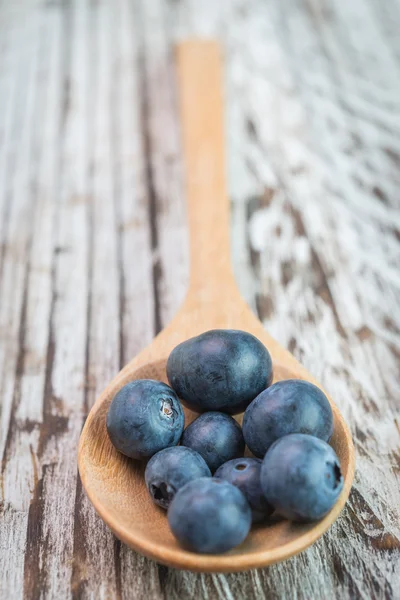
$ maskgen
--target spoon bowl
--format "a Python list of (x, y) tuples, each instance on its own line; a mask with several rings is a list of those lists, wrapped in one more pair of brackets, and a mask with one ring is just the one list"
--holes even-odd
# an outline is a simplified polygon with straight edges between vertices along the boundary
[[(86, 421), (79, 444), (78, 462), (81, 479), (88, 496), (98, 513), (119, 539), (141, 553), (169, 566), (203, 572), (231, 572), (265, 566), (285, 559), (305, 549), (321, 536), (337, 518), (349, 495), (354, 475), (354, 448), (349, 430), (336, 406), (327, 393), (334, 414), (334, 431), (331, 443), (339, 458), (344, 479), (344, 487), (336, 504), (324, 518), (316, 523), (298, 524), (279, 519), (253, 527), (247, 539), (239, 547), (222, 555), (202, 555), (190, 552), (180, 547), (170, 531), (165, 512), (151, 501), (144, 482), (145, 463), (131, 460), (116, 451), (109, 439), (106, 429), (106, 416), (111, 400), (120, 388), (133, 379), (155, 379), (167, 383), (166, 364), (169, 354), (178, 343), (211, 329), (222, 328), (239, 329), (252, 333), (267, 347), (273, 360), (274, 382), (291, 378), (304, 379), (321, 387), (308, 371), (267, 333), (238, 292), (230, 266), (229, 237), (229, 206), (225, 187), (223, 121), (220, 54), (217, 44), (213, 42), (188, 41), (178, 45), (178, 68), (184, 150), (186, 160), (188, 209), (191, 249), (191, 276), (188, 294), (182, 307), (170, 324), (144, 350), (122, 369), (97, 400)], [(185, 406), (185, 427), (199, 415)], [(235, 416), (241, 422), (243, 414)]]

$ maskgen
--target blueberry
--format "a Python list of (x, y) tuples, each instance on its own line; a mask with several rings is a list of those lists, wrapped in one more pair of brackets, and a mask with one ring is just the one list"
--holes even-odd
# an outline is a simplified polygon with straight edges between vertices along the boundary
[(181, 544), (192, 551), (211, 554), (225, 552), (238, 545), (246, 538), (251, 526), (251, 509), (245, 497), (238, 488), (223, 480), (212, 478), (202, 478), (191, 481), (177, 492), (168, 510), (168, 519), (172, 532)]
[(243, 456), (245, 447), (242, 431), (240, 425), (230, 416), (224, 413), (218, 412), (208, 412), (201, 415), (186, 428), (182, 437), (181, 444), (190, 448), (198, 452), (204, 459), (212, 472), (213, 472), (224, 463), (231, 459)]
[(293, 433), (303, 433), (315, 436), (328, 442), (333, 432), (333, 414), (328, 400), (324, 393), (316, 386), (306, 381), (293, 379), (278, 382), (261, 393), (246, 409), (243, 420), (243, 434), (247, 445), (253, 454), (258, 457), (263, 458), (266, 452), (273, 442), (281, 437)]
[(107, 429), (111, 441), (117, 450), (131, 458), (140, 459), (148, 458), (163, 448), (177, 445), (184, 427), (184, 415), (182, 407), (174, 391), (167, 385), (159, 381), (147, 380), (136, 380), (125, 385), (115, 396), (111, 403), (107, 416)]
[(325, 442), (313, 436), (302, 434), (292, 434), (281, 438), (274, 443), (265, 456), (261, 470), (261, 483), (265, 496), (278, 513), (287, 518), (294, 521), (309, 521), (318, 520), (328, 513), (336, 502), (343, 488), (343, 479), (338, 458), (332, 447)]
[(257, 338), (247, 332), (236, 330), (211, 330), (178, 345), (169, 356), (167, 364), (167, 373), (169, 382), (180, 398), (192, 409), (198, 412), (214, 410), (235, 414), (243, 411), (254, 398), (272, 382), (272, 361), (268, 351)]
[(147, 488), (154, 502), (163, 508), (167, 509), (176, 492), (187, 483), (192, 480), (203, 477), (211, 477), (211, 473), (205, 461), (198, 453), (191, 449), (183, 446), (177, 446), (163, 449), (153, 456), (149, 461), (146, 467), (145, 474), (145, 480)]
[(271, 515), (274, 509), (266, 500), (261, 487), (260, 475), (262, 462), (260, 459), (252, 458), (237, 458), (229, 461), (219, 467), (214, 476), (214, 477), (224, 479), (239, 488), (245, 496), (252, 510), (252, 519), (253, 523), (261, 522)]

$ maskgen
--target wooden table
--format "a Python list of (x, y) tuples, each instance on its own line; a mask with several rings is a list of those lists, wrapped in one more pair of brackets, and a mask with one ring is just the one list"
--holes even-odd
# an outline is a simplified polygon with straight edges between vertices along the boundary
[[(400, 598), (400, 424), (399, 401), (400, 332), (400, 170), (400, 2), (393, 0), (231, 0), (227, 1), (129, 0), (4, 0), (0, 8), (0, 383), (1, 413), (0, 598), (5, 599), (123, 598), (270, 599)], [(228, 168), (232, 208), (232, 256), (240, 288), (274, 337), (291, 350), (331, 393), (352, 428), (357, 452), (357, 473), (349, 504), (329, 533), (309, 550), (287, 562), (263, 570), (227, 576), (185, 573), (159, 566), (121, 545), (95, 514), (77, 478), (76, 449), (83, 422), (98, 393), (128, 359), (135, 355), (173, 315), (184, 295), (188, 276), (187, 239), (177, 107), (171, 47), (174, 40), (193, 34), (217, 36), (225, 46)]]

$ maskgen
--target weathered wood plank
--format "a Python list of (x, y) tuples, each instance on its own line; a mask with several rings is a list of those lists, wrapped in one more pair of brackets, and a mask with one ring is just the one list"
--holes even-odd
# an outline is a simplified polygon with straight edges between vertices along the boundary
[(25, 580), (24, 597), (35, 598), (42, 596), (62, 597), (69, 585), (72, 567), (73, 533), (73, 514), (76, 483), (76, 470), (72, 460), (81, 428), (85, 389), (85, 369), (88, 283), (88, 255), (86, 177), (86, 147), (85, 126), (90, 113), (84, 63), (81, 59), (86, 37), (85, 23), (82, 12), (72, 10), (70, 5), (65, 5), (55, 12), (61, 17), (61, 35), (54, 40), (55, 48), (59, 47), (60, 60), (52, 74), (61, 88), (59, 103), (58, 137), (53, 143), (58, 152), (55, 189), (51, 190), (53, 203), (57, 206), (57, 214), (53, 223), (54, 235), (52, 274), (52, 293), (49, 325), (43, 412), (37, 456), (38, 466), (38, 481), (34, 491), (29, 510), (25, 559)]
[[(397, 598), (400, 573), (399, 404), (399, 198), (399, 47), (396, 26), (400, 18), (398, 1), (357, 0), (351, 3), (313, 0), (277, 2), (234, 0), (230, 2), (148, 0), (27, 2), (0, 6), (2, 41), (0, 80), (0, 329), (1, 453), (0, 597), (209, 598)], [(228, 576), (185, 573), (160, 567), (118, 543), (96, 515), (82, 491), (76, 472), (76, 444), (85, 414), (105, 382), (167, 322), (183, 298), (187, 276), (187, 246), (171, 44), (179, 37), (196, 34), (218, 36), (225, 45), (229, 184), (233, 203), (232, 240), (235, 269), (243, 294), (257, 310), (269, 331), (313, 372), (334, 395), (353, 429), (358, 455), (358, 470), (353, 494), (341, 518), (324, 538), (302, 555), (268, 569)]]
[[(87, 37), (83, 58), (85, 65), (85, 78), (92, 95), (86, 94), (92, 100), (85, 138), (87, 178), (85, 182), (85, 193), (83, 201), (87, 203), (88, 211), (87, 233), (89, 248), (88, 277), (89, 281), (87, 324), (85, 390), (85, 414), (106, 384), (112, 373), (118, 371), (120, 364), (120, 335), (119, 324), (120, 294), (119, 285), (116, 206), (114, 199), (114, 169), (111, 102), (112, 98), (112, 70), (115, 64), (115, 51), (111, 41), (114, 32), (112, 15), (108, 5), (98, 4), (85, 10), (85, 26), (83, 30)], [(75, 502), (73, 565), (71, 577), (71, 588), (74, 596), (116, 597), (116, 590), (114, 555), (115, 540), (111, 533), (96, 517), (78, 481)], [(96, 565), (96, 572), (101, 571), (102, 578), (95, 577), (88, 567), (91, 563)], [(103, 549), (99, 555), (98, 546)]]
[(151, 0), (141, 4), (142, 32), (141, 48), (142, 56), (142, 75), (144, 115), (146, 122), (146, 147), (149, 163), (149, 194), (153, 194), (154, 225), (156, 233), (155, 277), (157, 281), (156, 295), (159, 299), (160, 321), (157, 326), (165, 326), (171, 318), (184, 297), (187, 286), (188, 274), (188, 242), (186, 226), (186, 210), (183, 197), (182, 170), (180, 151), (180, 133), (177, 118), (177, 101), (175, 85), (174, 57), (170, 24), (168, 20), (168, 10), (163, 0)]
[[(49, 240), (49, 230), (45, 208), (46, 198), (39, 196), (40, 170), (44, 158), (39, 147), (41, 137), (40, 122), (44, 115), (47, 88), (45, 46), (41, 39), (44, 27), (40, 20), (29, 10), (29, 6), (23, 5), (21, 10), (26, 10), (27, 20), (18, 24), (13, 33), (23, 37), (25, 44), (10, 45), (10, 51), (16, 54), (14, 63), (9, 63), (17, 83), (12, 97), (12, 113), (7, 114), (11, 125), (11, 144), (5, 151), (6, 167), (3, 172), (5, 200), (8, 204), (8, 215), (4, 217), (1, 292), (1, 338), (0, 353), (4, 361), (1, 371), (1, 418), (2, 430), (0, 438), (1, 468), (1, 512), (4, 517), (4, 527), (0, 528), (0, 546), (4, 549), (0, 557), (1, 582), (0, 595), (8, 590), (15, 590), (16, 598), (23, 594), (24, 559), (29, 507), (37, 476), (35, 453), (39, 437), (39, 430), (35, 425), (40, 420), (43, 379), (43, 367), (47, 344), (47, 264), (39, 257)], [(38, 227), (43, 227), (43, 236), (39, 243), (35, 238), (32, 222)], [(13, 541), (8, 552), (8, 537)], [(39, 280), (42, 287), (35, 287)], [(5, 130), (5, 142), (9, 134)], [(9, 42), (13, 38), (9, 31)]]

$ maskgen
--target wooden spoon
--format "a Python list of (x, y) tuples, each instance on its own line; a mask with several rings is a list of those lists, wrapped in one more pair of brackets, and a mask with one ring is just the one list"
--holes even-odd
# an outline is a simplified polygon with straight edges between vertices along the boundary
[[(97, 400), (88, 417), (80, 439), (78, 462), (82, 483), (97, 512), (121, 540), (144, 555), (171, 566), (198, 571), (228, 572), (260, 567), (285, 559), (305, 549), (321, 536), (336, 519), (348, 498), (354, 474), (354, 449), (350, 433), (336, 405), (330, 400), (334, 415), (334, 432), (331, 443), (339, 457), (345, 482), (341, 497), (328, 515), (317, 523), (299, 525), (283, 520), (253, 528), (246, 541), (231, 552), (221, 555), (201, 555), (189, 552), (179, 546), (169, 529), (165, 511), (152, 504), (144, 483), (144, 465), (129, 459), (118, 453), (110, 443), (105, 426), (108, 407), (116, 392), (129, 381), (140, 378), (151, 378), (167, 382), (165, 366), (170, 351), (181, 341), (213, 328), (234, 328), (251, 332), (264, 343), (272, 355), (275, 381), (290, 378), (301, 378), (319, 385), (298, 361), (267, 334), (238, 292), (231, 269), (229, 241), (229, 206), (225, 181), (225, 170), (221, 60), (219, 48), (216, 42), (194, 40), (181, 43), (177, 49), (177, 58), (184, 155), (186, 164), (191, 270), (189, 290), (183, 305), (169, 326), (158, 335), (151, 344), (122, 369)], [(197, 415), (185, 408), (186, 423), (191, 422)]]

